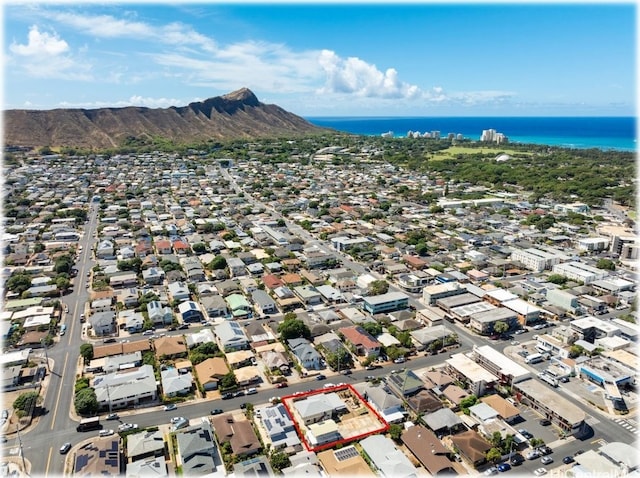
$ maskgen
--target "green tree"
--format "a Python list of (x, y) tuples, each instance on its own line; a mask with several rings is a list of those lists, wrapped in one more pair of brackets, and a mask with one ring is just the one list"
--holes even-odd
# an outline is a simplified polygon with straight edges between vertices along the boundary
[(561, 285), (565, 284), (568, 280), (567, 278), (559, 274), (550, 274), (547, 280), (552, 283), (559, 285)]
[(383, 280), (376, 280), (369, 283), (368, 291), (369, 295), (379, 295), (384, 294), (388, 292), (389, 286), (388, 282)]
[(487, 451), (485, 456), (487, 461), (494, 463), (496, 463), (501, 459), (502, 455), (501, 451), (499, 448), (493, 447), (491, 449)]
[(401, 437), (403, 432), (403, 428), (401, 425), (397, 424), (391, 424), (389, 430), (389, 434), (391, 438), (392, 439), (397, 443), (401, 443)]
[(284, 340), (295, 338), (301, 338), (311, 339), (311, 333), (309, 328), (303, 321), (296, 319), (288, 319), (284, 318), (286, 319), (278, 325), (278, 332)]
[(530, 439), (529, 442), (530, 446), (533, 448), (540, 447), (538, 446), (542, 446), (546, 443), (545, 442), (543, 439), (533, 437), (535, 438)]
[(502, 321), (497, 321), (494, 325), (493, 329), (495, 333), (499, 334), (503, 334), (504, 333), (509, 329), (509, 325), (506, 323)]
[(235, 374), (232, 372), (230, 372), (225, 375), (221, 378), (220, 384), (222, 389), (229, 389), (233, 388), (237, 386), (237, 380)]
[(376, 337), (382, 334), (383, 330), (383, 329), (382, 325), (377, 322), (370, 321), (372, 322), (366, 322), (361, 325), (361, 327), (371, 335), (374, 337)]
[(213, 270), (221, 270), (226, 268), (227, 267), (227, 263), (226, 259), (222, 256), (218, 256), (213, 259), (213, 260), (209, 262), (208, 267)]
[(7, 281), (6, 285), (7, 289), (20, 295), (31, 287), (31, 275), (24, 273), (16, 273), (11, 276)]
[(613, 271), (616, 269), (616, 265), (614, 261), (604, 258), (602, 258), (597, 261), (596, 266), (597, 268), (607, 270)]
[(95, 392), (93, 388), (84, 388), (79, 391), (75, 395), (74, 399), (74, 403), (75, 409), (78, 414), (83, 416), (95, 414), (98, 410), (98, 403), (97, 398)]
[(573, 344), (570, 348), (569, 351), (569, 356), (570, 358), (574, 358), (584, 354), (585, 350), (582, 346)]
[(351, 355), (344, 347), (340, 347), (336, 352), (326, 351), (325, 355), (325, 359), (329, 367), (334, 370), (343, 370), (346, 368), (351, 368), (353, 364), (353, 359)]
[(269, 461), (272, 468), (276, 473), (280, 474), (282, 469), (287, 468), (291, 466), (291, 462), (288, 455), (283, 452), (274, 452), (269, 456)]
[(93, 345), (89, 343), (85, 343), (80, 346), (80, 354), (83, 358), (84, 359), (84, 363), (87, 364), (92, 360), (94, 356), (94, 352)]
[(69, 279), (64, 277), (57, 277), (56, 280), (56, 286), (58, 290), (63, 291), (67, 290), (70, 287), (71, 283)]
[(201, 242), (198, 243), (194, 244), (193, 243), (192, 249), (195, 254), (204, 254), (207, 250), (207, 248), (205, 244)]
[(26, 414), (32, 412), (34, 408), (37, 404), (39, 400), (39, 393), (33, 391), (31, 392), (26, 392), (21, 394), (14, 400), (13, 404), (13, 408), (21, 411)]

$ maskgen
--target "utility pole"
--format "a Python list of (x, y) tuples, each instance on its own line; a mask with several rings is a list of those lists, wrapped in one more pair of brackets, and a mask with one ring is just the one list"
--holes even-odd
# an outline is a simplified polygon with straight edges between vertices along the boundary
[(43, 337), (40, 342), (43, 347), (45, 354), (46, 363), (47, 371), (50, 372), (51, 372), (49, 364), (47, 349), (47, 346)]
[(20, 454), (22, 462), (22, 466), (24, 474), (28, 476), (25, 460), (23, 452), (23, 447), (20, 434), (20, 429), (19, 431), (20, 426), (20, 422), (18, 420), (18, 423), (16, 427), (17, 436), (19, 444)]

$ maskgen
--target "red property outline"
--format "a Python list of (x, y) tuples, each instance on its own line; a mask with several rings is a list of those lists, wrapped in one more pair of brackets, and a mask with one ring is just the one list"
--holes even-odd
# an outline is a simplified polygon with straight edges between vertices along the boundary
[[(285, 396), (281, 400), (289, 417), (292, 421), (299, 437), (307, 450), (308, 451), (317, 452), (364, 438), (373, 434), (386, 433), (389, 429), (390, 425), (386, 422), (378, 412), (372, 408), (366, 400), (355, 390), (351, 384), (343, 384), (333, 386)], [(338, 391), (345, 389), (349, 389), (360, 401), (383, 425), (380, 429), (373, 430), (369, 432), (361, 434), (313, 447), (308, 443), (305, 436), (301, 431), (300, 427), (288, 405), (287, 399), (300, 399), (321, 393)]]

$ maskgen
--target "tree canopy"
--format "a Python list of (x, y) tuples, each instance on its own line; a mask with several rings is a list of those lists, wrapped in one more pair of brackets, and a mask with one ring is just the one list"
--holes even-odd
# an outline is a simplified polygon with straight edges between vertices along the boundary
[(311, 339), (311, 333), (309, 327), (302, 321), (296, 318), (289, 318), (285, 317), (284, 321), (280, 323), (277, 330), (281, 337), (285, 340), (296, 338), (302, 338)]

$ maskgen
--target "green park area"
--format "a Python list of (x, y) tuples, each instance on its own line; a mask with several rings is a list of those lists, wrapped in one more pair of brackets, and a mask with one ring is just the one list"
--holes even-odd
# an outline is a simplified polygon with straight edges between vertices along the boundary
[(501, 154), (507, 154), (513, 156), (530, 156), (533, 152), (527, 152), (510, 149), (483, 148), (459, 146), (451, 146), (449, 148), (431, 153), (430, 159), (435, 160), (451, 159), (459, 156), (457, 155), (490, 154), (495, 154), (496, 157)]

